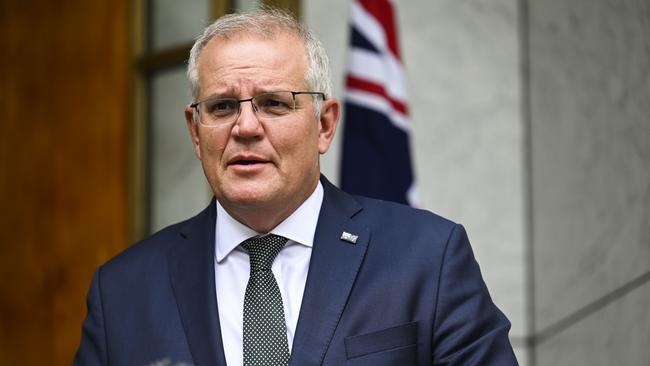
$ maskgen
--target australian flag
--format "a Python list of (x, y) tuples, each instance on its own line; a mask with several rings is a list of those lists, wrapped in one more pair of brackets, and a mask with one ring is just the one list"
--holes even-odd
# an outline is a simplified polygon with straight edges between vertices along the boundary
[(341, 188), (347, 192), (416, 206), (416, 194), (409, 142), (409, 133), (411, 125), (408, 113), (404, 70), (400, 57), (392, 2), (388, 0), (355, 0), (352, 6), (351, 43), (350, 47), (346, 82), (343, 147), (341, 167)]

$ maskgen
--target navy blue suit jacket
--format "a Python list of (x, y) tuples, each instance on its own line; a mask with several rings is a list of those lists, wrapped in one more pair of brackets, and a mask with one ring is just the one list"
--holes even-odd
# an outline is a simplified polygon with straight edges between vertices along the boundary
[[(324, 199), (315, 235), (313, 250), (291, 356), (291, 365), (502, 365), (517, 365), (508, 338), (509, 322), (492, 302), (472, 253), (465, 231), (461, 226), (428, 212), (392, 203), (349, 195), (339, 190), (323, 178)], [(98, 269), (93, 279), (88, 298), (88, 313), (83, 325), (81, 342), (74, 365), (146, 365), (163, 360), (196, 365), (225, 365), (214, 284), (214, 233), (216, 211), (214, 201), (205, 210), (189, 220), (169, 227), (130, 248)], [(344, 231), (359, 236), (355, 244), (340, 239)]]

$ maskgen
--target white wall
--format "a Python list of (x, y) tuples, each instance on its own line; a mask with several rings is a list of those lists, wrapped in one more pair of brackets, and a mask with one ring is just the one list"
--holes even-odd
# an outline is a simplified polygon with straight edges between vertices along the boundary
[(573, 0), (563, 1), (530, 2), (531, 110), (533, 194), (534, 297), (535, 333), (544, 335), (536, 352), (539, 365), (650, 365), (650, 224), (650, 1)]

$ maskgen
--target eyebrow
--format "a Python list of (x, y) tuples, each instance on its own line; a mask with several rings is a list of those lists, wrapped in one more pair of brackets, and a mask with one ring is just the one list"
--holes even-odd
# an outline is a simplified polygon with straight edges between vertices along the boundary
[[(260, 84), (253, 87), (251, 97), (258, 94), (279, 91), (288, 91), (301, 89), (301, 87), (293, 87), (289, 85), (287, 80), (268, 80), (264, 81), (255, 81)], [(241, 88), (238, 86), (227, 86), (222, 89), (217, 85), (219, 91), (208, 95), (201, 99), (216, 98), (230, 98), (241, 99), (235, 95), (237, 95), (241, 92)]]
[(227, 88), (222, 91), (216, 92), (214, 92), (204, 97), (203, 98), (203, 99), (216, 98), (232, 98), (236, 93), (237, 89), (233, 88)]
[[(200, 99), (200, 100), (215, 99), (242, 99), (241, 96), (235, 96), (236, 93), (222, 92), (224, 93), (213, 93)], [(268, 93), (287, 91), (291, 92), (292, 90), (296, 90), (300, 89), (292, 88), (283, 88), (277, 87), (279, 88), (263, 89), (259, 88), (255, 88), (253, 93), (248, 97), (253, 97), (261, 94)]]

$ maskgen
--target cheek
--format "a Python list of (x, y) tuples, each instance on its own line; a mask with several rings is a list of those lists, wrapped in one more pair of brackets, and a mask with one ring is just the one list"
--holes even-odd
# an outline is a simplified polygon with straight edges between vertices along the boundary
[(213, 159), (221, 155), (225, 149), (228, 142), (229, 130), (217, 127), (215, 128), (205, 129), (200, 132), (199, 139), (200, 148), (203, 158)]
[(319, 140), (318, 137), (318, 131), (314, 128), (295, 128), (286, 132), (285, 138), (278, 142), (275, 146), (277, 152), (283, 159), (285, 163), (288, 163), (288, 167), (293, 171), (292, 174), (303, 175), (312, 170), (314, 165), (317, 165), (319, 156), (318, 149)]
[(304, 123), (304, 121), (299, 121), (294, 124), (288, 124), (280, 129), (275, 129), (266, 133), (269, 139), (278, 153), (293, 154), (297, 155), (300, 154), (305, 155), (310, 153), (312, 149), (317, 149), (318, 139), (318, 130), (314, 128), (307, 128), (307, 126), (302, 126), (298, 123)]

